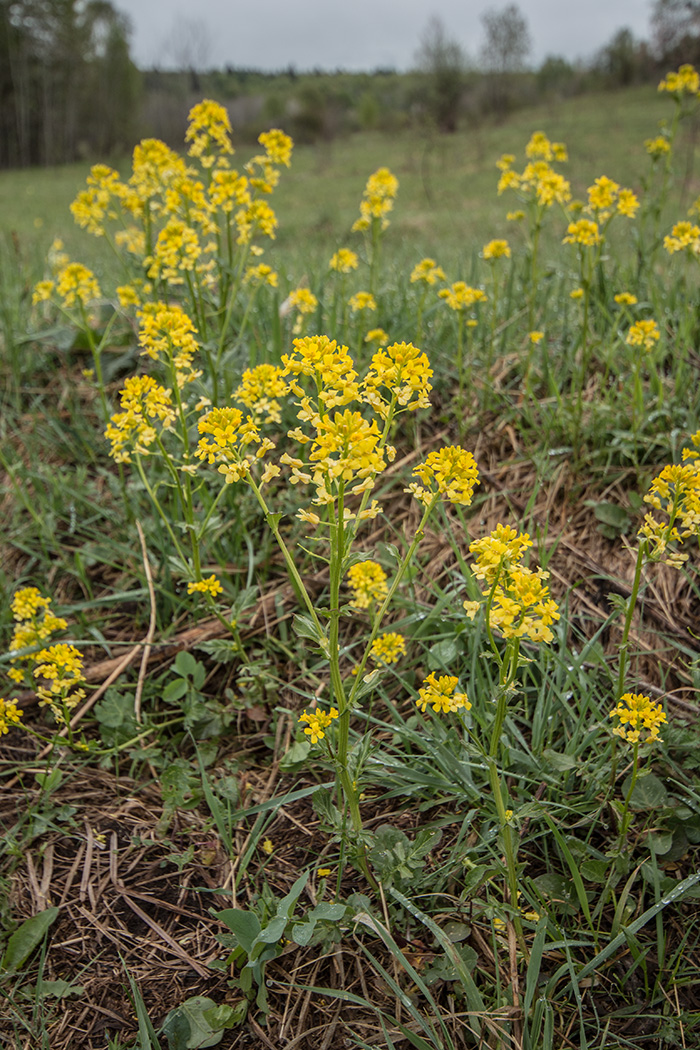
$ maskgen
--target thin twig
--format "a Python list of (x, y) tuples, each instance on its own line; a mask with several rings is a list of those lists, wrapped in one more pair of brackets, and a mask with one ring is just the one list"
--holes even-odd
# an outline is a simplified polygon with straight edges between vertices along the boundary
[(144, 644), (141, 662), (134, 700), (134, 712), (136, 723), (141, 724), (141, 701), (149, 657), (156, 628), (156, 601), (151, 570), (143, 531), (140, 521), (136, 520), (136, 526), (138, 531), (150, 602), (150, 617), (148, 630)]

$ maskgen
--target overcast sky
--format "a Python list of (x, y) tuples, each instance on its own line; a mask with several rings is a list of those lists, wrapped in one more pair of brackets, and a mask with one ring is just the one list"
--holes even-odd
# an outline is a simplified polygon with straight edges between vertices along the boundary
[[(439, 15), (450, 35), (459, 41), (470, 56), (477, 57), (483, 40), (481, 14), (488, 9), (503, 9), (509, 0), (436, 0), (432, 3), (418, 0), (261, 0), (114, 0), (114, 5), (129, 16), (133, 25), (132, 54), (139, 66), (173, 65), (173, 42), (191, 52), (196, 65), (208, 67), (236, 66), (278, 70), (292, 64), (300, 70), (318, 67), (325, 69), (371, 70), (378, 67), (409, 68), (430, 15)], [(637, 38), (648, 38), (652, 0), (519, 0), (518, 7), (527, 20), (533, 42), (532, 63), (537, 64), (548, 54), (559, 54), (569, 59), (588, 58), (604, 45), (620, 27), (629, 27)]]

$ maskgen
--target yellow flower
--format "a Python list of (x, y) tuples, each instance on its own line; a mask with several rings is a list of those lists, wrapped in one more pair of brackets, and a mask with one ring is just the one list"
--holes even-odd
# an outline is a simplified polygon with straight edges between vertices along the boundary
[(331, 724), (333, 720), (339, 718), (339, 712), (335, 707), (331, 707), (330, 711), (327, 713), (320, 709), (316, 709), (309, 714), (305, 709), (297, 721), (308, 723), (303, 732), (310, 737), (312, 745), (325, 737), (325, 731)]
[(544, 337), (544, 333), (541, 331), (531, 331), (528, 335), (529, 340), (531, 344), (536, 345), (541, 342)]
[(639, 302), (637, 298), (634, 294), (627, 292), (619, 293), (614, 296), (614, 300), (618, 305), (629, 306), (635, 305)]
[(553, 153), (552, 144), (543, 132), (539, 131), (533, 133), (525, 149), (526, 156), (529, 158), (537, 158), (548, 162), (553, 159)]
[(350, 607), (357, 609), (368, 609), (373, 602), (379, 604), (385, 599), (388, 593), (387, 578), (386, 574), (378, 562), (370, 560), (366, 560), (352, 565), (348, 572), (348, 583), (353, 592)]
[(366, 291), (359, 291), (349, 299), (348, 304), (352, 312), (354, 313), (366, 310), (375, 311), (377, 308), (375, 297), (370, 293)]
[(424, 463), (415, 467), (412, 473), (420, 479), (422, 486), (414, 482), (404, 491), (409, 491), (421, 502), (427, 506), (434, 502), (436, 495), (447, 501), (466, 506), (471, 503), (475, 486), (479, 483), (477, 466), (472, 454), (458, 446), (448, 446), (431, 452)]
[(326, 878), (332, 874), (332, 869), (328, 868), (318, 868), (316, 874), (321, 878)]
[(241, 383), (233, 396), (251, 410), (256, 421), (267, 423), (279, 423), (281, 419), (281, 406), (278, 399), (284, 397), (289, 389), (283, 377), (282, 368), (265, 363), (244, 371)]
[[(309, 458), (313, 471), (312, 479), (317, 489), (316, 503), (325, 504), (333, 501), (337, 493), (331, 490), (337, 485), (354, 485), (349, 491), (353, 493), (362, 492), (373, 486), (374, 476), (385, 468), (384, 450), (380, 445), (381, 436), (376, 421), (368, 423), (359, 412), (346, 411), (320, 417), (316, 420), (316, 434), (309, 453)], [(358, 485), (357, 479), (368, 483)]]
[(371, 658), (377, 663), (392, 664), (396, 663), (400, 657), (406, 655), (406, 644), (404, 636), (396, 632), (385, 632), (372, 643), (370, 654)]
[(477, 579), (483, 579), (490, 586), (502, 572), (507, 573), (521, 561), (526, 551), (532, 547), (532, 541), (528, 533), (520, 533), (511, 526), (499, 524), (490, 535), (472, 542), (469, 549), (475, 559), (474, 574)]
[[(291, 390), (302, 398), (302, 411), (298, 418), (314, 421), (315, 415), (308, 399), (304, 395), (304, 390), (298, 381), (303, 376), (313, 379), (316, 389), (321, 391), (317, 396), (326, 410), (346, 404), (357, 399), (359, 395), (359, 387), (353, 361), (349, 354), (347, 346), (340, 346), (323, 334), (294, 340), (294, 354), (282, 356), (283, 376), (292, 375)], [(292, 436), (300, 438), (296, 431)], [(302, 435), (301, 440), (310, 440)]]
[(445, 299), (448, 305), (452, 310), (461, 311), (472, 307), (474, 304), (487, 301), (487, 297), (484, 292), (467, 285), (464, 281), (457, 281), (448, 289), (444, 289), (439, 292), (439, 297)]
[(618, 720), (619, 724), (612, 729), (612, 733), (631, 743), (651, 743), (658, 739), (661, 725), (667, 722), (666, 715), (662, 709), (660, 703), (652, 700), (647, 695), (626, 693), (620, 699), (616, 706), (610, 713), (610, 717)]
[(50, 599), (42, 596), (39, 590), (34, 587), (28, 587), (16, 591), (12, 600), (11, 607), (14, 619), (19, 622), (31, 619), (33, 619), (40, 610), (47, 610), (50, 604)]
[(668, 253), (671, 254), (687, 249), (692, 253), (696, 255), (700, 255), (700, 228), (696, 225), (686, 220), (677, 223), (673, 226), (671, 235), (667, 235), (664, 239), (664, 246)]
[(596, 222), (583, 218), (571, 223), (570, 223), (567, 229), (567, 234), (562, 243), (580, 244), (586, 246), (593, 246), (600, 243), (600, 237), (598, 225)]
[(32, 304), (35, 305), (41, 302), (49, 301), (56, 284), (50, 280), (42, 280), (36, 284), (33, 293), (32, 300)]
[(62, 298), (64, 307), (68, 308), (75, 305), (78, 301), (84, 306), (101, 297), (101, 292), (94, 273), (86, 267), (79, 263), (71, 263), (59, 272), (56, 284), (56, 292)]
[(329, 268), (337, 272), (346, 274), (357, 268), (359, 264), (358, 255), (353, 251), (346, 248), (341, 248), (332, 256), (329, 264)]
[(641, 346), (647, 350), (651, 350), (661, 337), (657, 323), (653, 320), (641, 320), (634, 323), (630, 328), (626, 337), (626, 343), (631, 346)]
[(375, 328), (368, 331), (363, 340), (367, 343), (375, 343), (379, 344), (384, 343), (388, 343), (390, 336), (383, 328)]
[(578, 287), (570, 292), (570, 298), (574, 300), (579, 300), (583, 298), (584, 292), (583, 288)]
[(415, 703), (423, 713), (430, 704), (434, 712), (445, 713), (450, 713), (462, 708), (468, 711), (472, 706), (467, 697), (467, 693), (455, 692), (458, 682), (458, 677), (445, 675), (438, 677), (432, 672), (424, 681), (422, 686), (419, 690), (419, 696)]
[(353, 232), (368, 230), (373, 221), (379, 221), (383, 230), (388, 226), (387, 214), (392, 210), (398, 187), (398, 180), (386, 167), (382, 167), (372, 174), (368, 179), (360, 206), (360, 218), (354, 223), (352, 228)]
[(691, 437), (694, 449), (683, 449), (683, 464), (668, 464), (653, 481), (644, 499), (653, 509), (666, 515), (669, 519), (667, 524), (658, 521), (652, 512), (647, 514), (638, 535), (647, 541), (650, 560), (663, 560), (674, 567), (678, 567), (687, 559), (687, 555), (678, 553), (667, 554), (667, 546), (672, 543), (680, 543), (687, 538), (700, 535), (700, 466), (697, 449), (700, 445), (700, 430)]
[(188, 595), (199, 593), (208, 595), (213, 599), (219, 594), (223, 593), (223, 587), (214, 574), (199, 581), (188, 583), (187, 588)]
[(516, 210), (507, 212), (506, 217), (507, 221), (520, 221), (524, 219), (525, 215), (524, 211), (520, 210)]
[(594, 185), (588, 188), (588, 204), (590, 209), (594, 211), (601, 211), (611, 208), (615, 202), (620, 189), (619, 185), (606, 176), (601, 176), (595, 180)]
[(444, 271), (439, 267), (434, 259), (426, 257), (415, 266), (411, 274), (410, 279), (411, 283), (423, 282), (431, 287), (440, 280), (444, 280), (445, 276)]
[[(235, 408), (213, 408), (200, 420), (198, 426), (200, 434), (209, 436), (202, 437), (195, 452), (197, 458), (207, 461), (210, 465), (218, 463), (218, 471), (224, 475), (227, 484), (239, 481), (248, 477), (255, 461), (260, 458), (259, 452), (274, 447), (268, 439), (261, 441), (256, 423), (250, 416), (244, 417), (242, 412)], [(259, 445), (260, 449), (254, 454), (246, 451), (249, 445)]]
[(297, 310), (299, 314), (309, 314), (314, 312), (318, 305), (318, 299), (309, 289), (301, 287), (291, 292), (288, 298), (289, 307)]
[(504, 257), (511, 258), (511, 250), (507, 240), (499, 239), (488, 242), (482, 249), (483, 258), (486, 260), (493, 260)]
[(41, 705), (50, 705), (55, 717), (61, 718), (60, 709), (56, 705), (59, 700), (69, 708), (75, 707), (85, 694), (83, 689), (75, 688), (84, 682), (82, 655), (74, 645), (59, 643), (39, 652), (36, 657), (37, 665), (34, 670), (34, 677), (41, 680), (36, 690)]
[(632, 190), (622, 188), (618, 194), (617, 209), (618, 213), (630, 218), (634, 217), (639, 207), (639, 200)]
[(231, 125), (227, 111), (222, 105), (206, 98), (191, 109), (188, 118), (188, 126), (184, 140), (190, 143), (189, 155), (199, 159), (203, 167), (210, 168), (223, 156), (233, 154), (234, 151), (230, 141)]
[(256, 265), (247, 268), (244, 278), (244, 283), (252, 284), (259, 286), (264, 284), (274, 288), (278, 287), (278, 274), (268, 265), (264, 263), (260, 263)]
[(293, 139), (280, 129), (271, 129), (270, 131), (261, 133), (258, 139), (258, 141), (265, 149), (269, 159), (272, 163), (279, 164), (289, 167), (293, 148)]
[(261, 848), (267, 855), (271, 855), (274, 850), (274, 846), (272, 840), (269, 838), (264, 838)]
[[(429, 381), (433, 374), (426, 354), (412, 344), (413, 343), (393, 343), (385, 349), (377, 350), (372, 358), (368, 372), (363, 385), (365, 399), (383, 418), (387, 418), (390, 400), (394, 400), (401, 409), (412, 411), (430, 406), (429, 395), (432, 387)], [(382, 389), (386, 390), (388, 397), (382, 394)]]
[(12, 700), (6, 700), (0, 697), (0, 736), (8, 733), (10, 726), (14, 726), (19, 725), (24, 711), (18, 708), (16, 699)]
[(661, 135), (645, 140), (644, 144), (647, 152), (653, 159), (657, 159), (669, 153), (671, 148), (670, 142), (665, 136)]
[(700, 77), (692, 65), (688, 64), (683, 64), (677, 72), (669, 72), (659, 85), (658, 90), (675, 94), (679, 96), (684, 94), (697, 95), (700, 89)]
[(176, 417), (170, 390), (163, 388), (151, 376), (134, 376), (126, 379), (120, 398), (123, 411), (112, 416), (109, 425), (105, 431), (105, 436), (111, 445), (110, 454), (117, 462), (130, 462), (131, 456), (127, 446), (132, 445), (134, 450), (141, 455), (148, 455), (149, 447), (156, 441), (157, 433), (152, 422), (158, 420), (165, 431), (171, 429)]

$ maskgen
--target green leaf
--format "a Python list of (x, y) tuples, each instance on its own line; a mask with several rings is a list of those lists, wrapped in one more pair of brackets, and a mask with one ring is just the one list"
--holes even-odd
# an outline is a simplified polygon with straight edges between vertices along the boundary
[(199, 1050), (217, 1045), (223, 1037), (224, 1026), (214, 1028), (204, 1016), (217, 1008), (215, 1002), (206, 996), (195, 996), (188, 999), (169, 1013), (161, 1030), (168, 1040), (170, 1050)]
[(133, 697), (112, 689), (108, 689), (103, 700), (95, 704), (94, 713), (98, 723), (110, 728), (117, 728), (134, 720), (134, 704)]
[(603, 501), (594, 506), (594, 514), (597, 520), (619, 532), (624, 532), (628, 530), (631, 524), (631, 520), (625, 509), (617, 504), (605, 501)]
[[(630, 798), (630, 808), (641, 811), (660, 808), (666, 805), (668, 801), (668, 792), (662, 781), (655, 774), (650, 774), (640, 777), (635, 785)], [(629, 792), (632, 778), (628, 777), (623, 786), (623, 792), (626, 797)]]
[(254, 912), (240, 909), (226, 909), (216, 913), (216, 917), (228, 927), (235, 935), (240, 946), (249, 954), (256, 939), (261, 930), (261, 926), (257, 916)]
[(280, 770), (283, 772), (293, 772), (301, 766), (307, 759), (311, 749), (310, 739), (306, 738), (295, 742), (280, 760)]
[(311, 617), (304, 614), (296, 614), (293, 619), (292, 624), (292, 629), (298, 637), (313, 641), (323, 648), (327, 643), (325, 636), (320, 633), (317, 626)]
[(291, 933), (291, 940), (296, 944), (303, 947), (307, 946), (313, 934), (316, 924), (313, 920), (305, 923), (294, 924)]
[(6, 950), (0, 963), (0, 970), (13, 971), (19, 969), (43, 940), (59, 913), (59, 907), (51, 907), (25, 920), (9, 939)]
[(346, 912), (346, 905), (342, 904), (335, 904), (328, 902), (322, 902), (316, 906), (309, 912), (307, 917), (316, 921), (323, 920), (334, 921), (338, 921), (343, 918)]
[(243, 1023), (247, 1015), (248, 1009), (248, 1001), (244, 999), (234, 1006), (230, 1006), (226, 1004), (222, 1004), (213, 1009), (208, 1009), (204, 1010), (203, 1015), (206, 1021), (211, 1025), (212, 1029), (230, 1029), (238, 1026)]
[(57, 999), (67, 998), (72, 996), (79, 997), (83, 995), (85, 991), (84, 987), (73, 983), (69, 981), (59, 979), (54, 981), (47, 980), (43, 980), (37, 984), (36, 994), (38, 998), (53, 997)]
[(283, 937), (288, 920), (286, 916), (275, 916), (258, 935), (255, 943), (275, 944)]
[(169, 682), (164, 688), (162, 694), (163, 700), (167, 703), (171, 703), (176, 702), (182, 698), (188, 691), (188, 685), (186, 680), (180, 678)]
[(576, 767), (577, 763), (576, 759), (568, 754), (556, 752), (548, 748), (543, 751), (543, 756), (551, 767), (558, 772), (566, 772)]
[(460, 647), (458, 639), (454, 638), (449, 638), (438, 643), (431, 647), (428, 657), (428, 665), (431, 670), (449, 668), (458, 658), (460, 651)]

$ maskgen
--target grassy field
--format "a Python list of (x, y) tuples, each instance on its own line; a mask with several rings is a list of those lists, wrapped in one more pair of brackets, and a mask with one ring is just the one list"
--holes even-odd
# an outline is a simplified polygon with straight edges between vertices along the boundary
[[(359, 136), (288, 153), (284, 137), (267, 139), (243, 186), (228, 179), (225, 118), (215, 106), (197, 110), (190, 141), (201, 185), (161, 146), (117, 181), (102, 171), (79, 202), (82, 225), (100, 228), (99, 239), (73, 224), (68, 209), (88, 174), (84, 167), (0, 174), (1, 496), (3, 500), (0, 729), (1, 1037), (7, 1047), (192, 1050), (196, 1047), (423, 1050), (690, 1050), (700, 1017), (697, 571), (700, 497), (697, 289), (700, 229), (687, 211), (700, 192), (695, 171), (698, 85), (691, 77), (667, 92), (640, 89), (516, 113), (508, 122), (442, 138)], [(273, 242), (266, 235), (270, 201), (280, 223)]]

